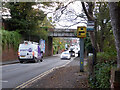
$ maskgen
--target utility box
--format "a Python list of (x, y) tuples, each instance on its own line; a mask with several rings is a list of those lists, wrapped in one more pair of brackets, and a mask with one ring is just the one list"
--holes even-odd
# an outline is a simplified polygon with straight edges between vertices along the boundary
[(84, 26), (81, 26), (77, 27), (77, 37), (80, 38), (85, 38), (86, 36), (86, 27)]

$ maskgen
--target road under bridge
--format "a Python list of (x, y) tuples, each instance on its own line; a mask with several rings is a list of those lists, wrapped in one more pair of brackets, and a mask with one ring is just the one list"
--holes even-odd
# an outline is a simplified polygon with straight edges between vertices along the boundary
[(51, 47), (53, 47), (52, 43), (53, 41), (53, 37), (68, 37), (77, 38), (76, 31), (77, 33), (77, 29), (68, 29), (54, 28), (48, 28), (49, 33), (47, 46), (46, 49), (46, 55), (51, 56), (53, 55), (53, 48)]

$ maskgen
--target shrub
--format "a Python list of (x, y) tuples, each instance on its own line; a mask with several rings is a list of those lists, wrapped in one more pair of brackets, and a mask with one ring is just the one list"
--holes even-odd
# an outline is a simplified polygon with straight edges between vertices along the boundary
[(109, 83), (110, 76), (111, 64), (105, 63), (101, 63), (103, 64), (97, 64), (96, 67), (96, 72), (95, 70), (96, 76), (96, 83), (97, 81), (96, 86), (98, 88), (109, 88), (110, 86), (110, 81)]
[(16, 31), (10, 31), (4, 30), (0, 30), (0, 33), (2, 33), (2, 46), (4, 50), (6, 46), (7, 47), (10, 48), (11, 46), (15, 47), (13, 48), (17, 50), (18, 46), (21, 41), (21, 35)]
[(106, 52), (101, 52), (97, 53), (97, 62), (99, 63), (108, 62), (115, 61), (117, 59), (117, 55), (116, 52), (112, 52), (112, 50), (110, 53)]
[(95, 66), (95, 77), (91, 76), (89, 76), (89, 83), (91, 88), (110, 88), (110, 81), (109, 83), (110, 77), (110, 72), (112, 67), (116, 66), (116, 54), (112, 55), (112, 56), (106, 52), (107, 53), (103, 52), (105, 53), (98, 53), (97, 56), (97, 60), (98, 60), (96, 65)]

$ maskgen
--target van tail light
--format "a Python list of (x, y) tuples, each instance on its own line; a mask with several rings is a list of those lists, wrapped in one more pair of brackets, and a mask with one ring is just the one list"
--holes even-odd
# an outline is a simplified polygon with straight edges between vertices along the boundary
[(18, 52), (18, 56), (20, 56), (20, 52)]
[(33, 57), (34, 56), (34, 52), (32, 52)]

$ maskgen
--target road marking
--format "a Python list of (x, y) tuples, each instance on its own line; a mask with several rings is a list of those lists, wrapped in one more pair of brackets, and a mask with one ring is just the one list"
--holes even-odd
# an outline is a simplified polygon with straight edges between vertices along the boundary
[(19, 69), (21, 68), (15, 68), (13, 69), (3, 71), (5, 72), (9, 72), (14, 71)]
[(64, 67), (65, 66), (70, 63), (70, 62), (74, 60), (74, 58), (68, 62), (64, 65), (56, 67), (53, 68), (35, 77), (31, 79), (20, 85), (15, 88), (15, 89), (24, 88), (30, 85), (34, 82), (40, 79), (53, 71), (58, 68)]
[(5, 83), (9, 81), (2, 81), (0, 81), (4, 83), (5, 82)]
[(17, 87), (15, 88), (24, 88), (36, 81), (41, 78), (53, 71), (53, 69), (49, 70), (41, 74), (30, 80), (24, 83)]

